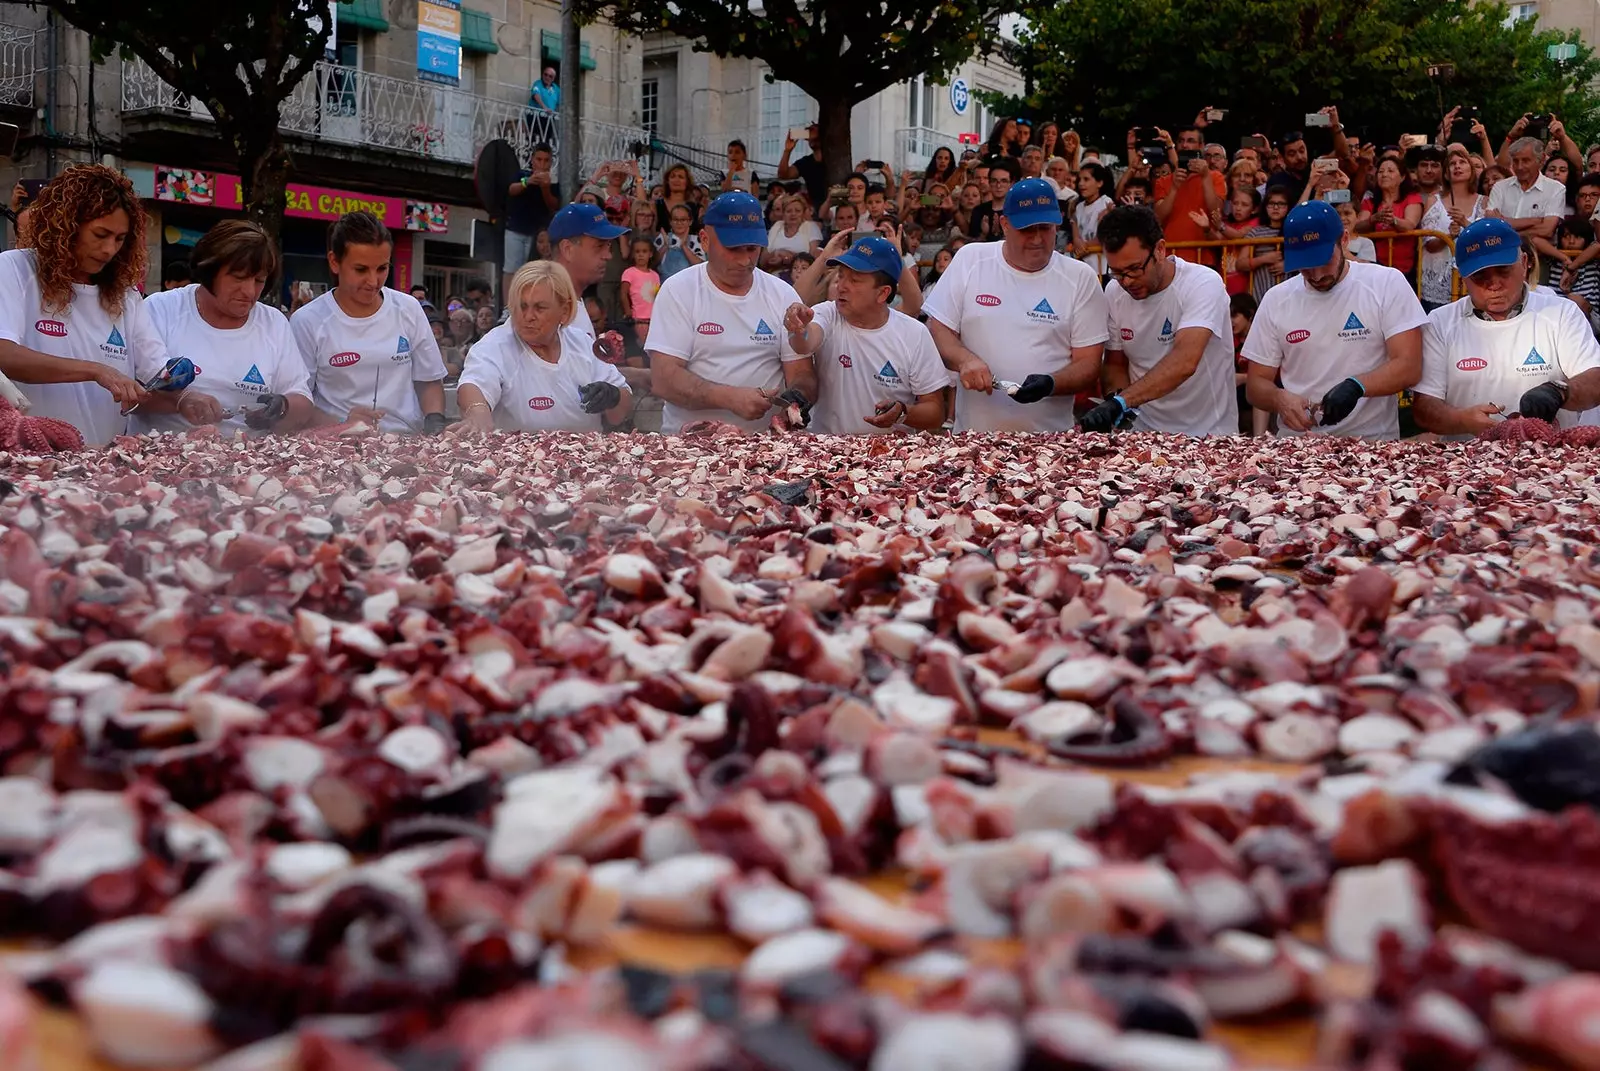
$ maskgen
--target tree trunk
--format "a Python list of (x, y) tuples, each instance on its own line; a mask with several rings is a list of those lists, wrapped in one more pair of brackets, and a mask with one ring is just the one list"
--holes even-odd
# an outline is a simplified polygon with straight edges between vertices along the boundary
[[(285, 210), (290, 158), (278, 129), (275, 112), (271, 118), (263, 120), (259, 128), (243, 132), (233, 139), (238, 153), (241, 178), (241, 195), (246, 218), (262, 227), (275, 248), (281, 249), (281, 233)], [(266, 293), (273, 293), (278, 282), (276, 278), (269, 281)]]
[(854, 168), (851, 128), (851, 112), (854, 102), (850, 100), (847, 89), (823, 86), (821, 92), (812, 94), (819, 104), (819, 131), (823, 147), (825, 172), (829, 185), (842, 185)]

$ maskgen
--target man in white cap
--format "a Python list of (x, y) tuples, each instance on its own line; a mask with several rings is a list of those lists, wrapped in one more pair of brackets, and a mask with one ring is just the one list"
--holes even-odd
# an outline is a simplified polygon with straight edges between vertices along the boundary
[(1301, 273), (1269, 289), (1261, 302), (1242, 351), (1249, 364), (1246, 387), (1251, 406), (1278, 414), (1281, 435), (1323, 433), (1379, 439), (1399, 438), (1398, 394), (1420, 379), (1422, 356), (1421, 328), (1427, 317), (1405, 276), (1391, 267), (1350, 260), (1343, 225), (1333, 205), (1321, 200), (1299, 204), (1287, 215), (1282, 229), (1284, 271)]
[(1160, 221), (1151, 207), (1136, 205), (1111, 208), (1099, 221), (1098, 240), (1104, 249), (1111, 278), (1106, 291), (1109, 314), (1104, 379), (1110, 394), (1080, 420), (1080, 428), (1106, 433), (1137, 421), (1137, 429), (1195, 436), (1236, 434), (1238, 418), (1229, 298), (1221, 278), (1215, 270), (1169, 255)]
[(1572, 301), (1552, 290), (1528, 285), (1528, 261), (1521, 236), (1510, 219), (1486, 218), (1471, 223), (1458, 235), (1456, 261), (1467, 295), (1430, 313), (1423, 335), (1423, 372), (1414, 394), (1414, 411), (1419, 427), (1447, 438), (1467, 438), (1489, 428), (1510, 413), (1554, 422), (1566, 428), (1580, 422), (1580, 413), (1600, 404), (1600, 350), (1584, 312)]
[(1093, 268), (1054, 252), (1061, 214), (1053, 187), (1041, 178), (1019, 181), (1007, 192), (1002, 217), (1003, 241), (967, 244), (957, 252), (925, 307), (929, 328), (946, 366), (958, 375), (955, 431), (1065, 431), (1074, 427), (1074, 395), (1098, 384), (1107, 329), (1107, 302)]
[(815, 355), (819, 390), (812, 428), (822, 434), (881, 434), (896, 429), (938, 430), (945, 420), (944, 392), (949, 375), (926, 328), (920, 322), (890, 307), (904, 263), (892, 242), (878, 235), (859, 237), (847, 251), (828, 260), (829, 266), (838, 266), (837, 299), (811, 308), (797, 302), (787, 312), (784, 323), (796, 352)]
[(645, 347), (651, 359), (652, 391), (665, 401), (661, 431), (675, 435), (685, 424), (708, 418), (731, 423), (750, 431), (764, 430), (771, 409), (797, 407), (806, 423), (818, 390), (812, 357), (795, 351), (783, 324), (786, 311), (800, 300), (793, 286), (755, 268), (768, 236), (760, 203), (749, 193), (733, 192), (720, 195), (706, 209), (701, 239), (707, 260), (675, 274), (658, 291)]

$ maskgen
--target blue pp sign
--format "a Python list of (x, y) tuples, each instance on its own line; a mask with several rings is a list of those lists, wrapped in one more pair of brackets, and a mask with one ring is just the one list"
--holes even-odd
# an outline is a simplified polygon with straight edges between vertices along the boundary
[(970, 92), (968, 84), (964, 78), (956, 78), (951, 83), (949, 91), (951, 107), (956, 115), (965, 115), (970, 103)]

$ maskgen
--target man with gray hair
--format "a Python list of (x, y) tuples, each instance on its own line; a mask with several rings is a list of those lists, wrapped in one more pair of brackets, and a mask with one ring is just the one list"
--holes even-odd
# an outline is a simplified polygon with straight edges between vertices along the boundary
[(1491, 190), (1485, 217), (1506, 219), (1518, 233), (1526, 238), (1547, 240), (1551, 238), (1560, 219), (1565, 214), (1567, 193), (1564, 184), (1541, 173), (1544, 156), (1544, 145), (1537, 137), (1520, 137), (1510, 145), (1510, 156), (1513, 175), (1496, 183)]
[(1213, 142), (1203, 145), (1203, 155), (1208, 165), (1212, 171), (1226, 174), (1229, 168), (1229, 159), (1227, 149), (1221, 144)]

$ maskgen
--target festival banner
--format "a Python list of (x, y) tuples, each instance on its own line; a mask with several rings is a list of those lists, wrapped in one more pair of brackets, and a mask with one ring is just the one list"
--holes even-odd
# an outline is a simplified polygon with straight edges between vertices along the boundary
[(460, 52), (461, 16), (459, 0), (418, 0), (417, 37), (418, 56), (417, 63), (418, 79), (453, 86), (460, 85)]

